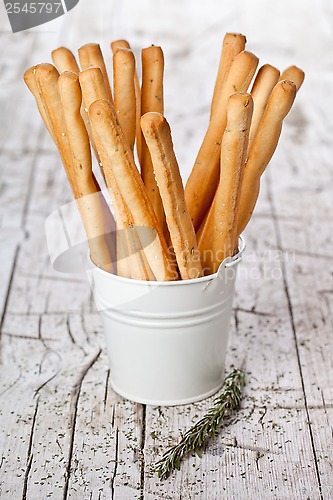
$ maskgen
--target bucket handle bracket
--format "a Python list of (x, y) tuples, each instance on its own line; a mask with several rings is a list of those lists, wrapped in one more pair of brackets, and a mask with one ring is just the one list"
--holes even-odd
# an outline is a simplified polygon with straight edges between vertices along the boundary
[(242, 254), (246, 246), (244, 237), (241, 234), (239, 237), (239, 244), (238, 249), (239, 247), (237, 254), (232, 257), (226, 257), (222, 262), (219, 267), (217, 275), (221, 275), (222, 274), (224, 269), (230, 268), (241, 262), (242, 258)]

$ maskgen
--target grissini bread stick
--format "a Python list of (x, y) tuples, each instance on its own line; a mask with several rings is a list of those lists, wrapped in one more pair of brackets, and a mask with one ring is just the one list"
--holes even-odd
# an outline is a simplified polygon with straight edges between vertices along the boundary
[(68, 48), (64, 47), (60, 47), (51, 52), (53, 62), (55, 66), (60, 74), (66, 71), (70, 71), (74, 73), (79, 74), (80, 70), (78, 64), (74, 55)]
[(130, 249), (130, 245), (127, 237), (127, 233), (121, 220), (120, 221), (119, 212), (115, 210), (115, 202), (114, 197), (110, 191), (110, 196), (113, 204), (116, 215), (117, 220), (116, 231), (116, 253), (117, 271), (117, 275), (122, 277), (131, 278), (131, 267), (129, 261)]
[(45, 63), (37, 65), (35, 71), (35, 75), (38, 89), (52, 133), (59, 152), (73, 193), (75, 198), (79, 196), (74, 168), (73, 167), (71, 151), (70, 150), (63, 110), (58, 89), (58, 83), (59, 73), (53, 65)]
[(210, 208), (206, 214), (203, 220), (200, 225), (199, 229), (196, 232), (197, 241), (201, 240), (200, 239), (204, 228), (210, 211), (211, 207)]
[(90, 67), (80, 72), (79, 79), (82, 90), (83, 101), (84, 101), (86, 108), (90, 109), (89, 108), (92, 103), (96, 100), (104, 99), (108, 99), (107, 91), (105, 86), (105, 82), (101, 71), (99, 67)]
[[(117, 274), (124, 277), (131, 277), (137, 279), (147, 279), (147, 276), (153, 279), (148, 265), (142, 266), (143, 256), (138, 256), (135, 250), (139, 248), (139, 242), (134, 230), (129, 232), (128, 228), (133, 225), (133, 221), (123, 198), (120, 193), (113, 175), (112, 169), (108, 168), (108, 176), (105, 175), (103, 166), (106, 161), (104, 154), (104, 162), (101, 158), (101, 152), (103, 147), (92, 129), (93, 140), (95, 144), (95, 150), (103, 175), (108, 187), (111, 188), (111, 193), (113, 202), (113, 206), (116, 213), (117, 225)], [(92, 67), (80, 72), (79, 79), (82, 90), (83, 99), (86, 109), (89, 109), (92, 103), (98, 100), (107, 99), (107, 94), (103, 76), (100, 68)]]
[[(220, 181), (214, 199), (213, 205), (207, 219), (206, 224), (199, 243), (199, 247), (204, 269), (208, 274), (217, 272), (222, 261), (227, 257), (233, 255), (237, 236), (237, 224), (241, 185), (243, 177), (249, 138), (250, 126), (253, 110), (253, 101), (251, 95), (236, 93), (229, 98), (227, 108), (227, 125), (222, 139), (221, 152), (221, 162)], [(206, 227), (209, 229), (209, 239), (205, 238)]]
[(105, 63), (100, 46), (100, 45), (95, 43), (91, 43), (80, 47), (78, 51), (80, 63), (82, 70), (86, 69), (92, 66), (100, 68), (103, 75), (106, 90), (108, 99), (113, 103), (111, 88), (107, 71)]
[(297, 67), (298, 66), (293, 65), (284, 70), (281, 75), (280, 80), (289, 80), (294, 82), (295, 83), (297, 92), (298, 92), (303, 83), (305, 76), (305, 75), (304, 71)]
[(119, 207), (119, 209), (114, 208), (117, 218), (117, 237), (116, 241), (117, 251), (117, 274), (120, 276), (140, 280), (152, 281), (156, 279), (152, 272), (142, 248), (142, 246), (137, 229), (134, 224), (133, 218), (129, 212), (127, 205), (118, 200), (119, 191), (110, 188), (110, 194), (112, 201), (114, 207)]
[(171, 131), (168, 123), (161, 113), (151, 112), (142, 116), (141, 121), (141, 127), (151, 155), (155, 174), (162, 200), (166, 216), (167, 223), (169, 230), (180, 273), (182, 279), (190, 279), (197, 278), (202, 276), (202, 268), (200, 260), (194, 228), (186, 206), (183, 186), (178, 164), (174, 151), (171, 135)]
[(127, 234), (127, 246), (129, 250), (129, 265), (131, 272), (131, 278), (141, 280), (152, 281), (156, 280), (156, 279), (150, 267), (141, 243), (139, 235), (140, 229), (135, 226), (133, 221), (132, 224), (128, 225), (125, 230)]
[[(131, 278), (131, 267), (129, 259), (130, 251), (126, 232), (121, 221), (123, 219), (125, 224), (125, 215), (119, 216), (126, 213), (125, 201), (120, 196), (116, 199), (112, 196), (113, 206), (116, 216), (116, 237), (117, 273), (119, 276)], [(82, 91), (83, 100), (88, 119), (88, 109), (93, 102), (100, 99), (107, 99), (107, 94), (103, 75), (100, 68), (96, 67), (90, 67), (79, 73), (79, 79)], [(104, 180), (106, 181), (105, 175), (102, 162), (100, 156), (101, 145), (97, 143), (98, 139), (91, 129), (91, 137), (96, 157), (100, 167)]]
[[(136, 103), (136, 146), (137, 152), (139, 159), (141, 156), (141, 139), (142, 141), (141, 132), (140, 120), (141, 116), (141, 90), (137, 71), (135, 71), (134, 82), (135, 87)], [(132, 49), (128, 41), (121, 39), (123, 40), (118, 40), (111, 42), (111, 48), (113, 55), (119, 49), (125, 48), (126, 49)]]
[(216, 108), (216, 104), (229, 71), (232, 63), (234, 59), (240, 52), (244, 51), (246, 43), (246, 38), (244, 35), (236, 33), (226, 33), (223, 41), (221, 55), (218, 70), (216, 81), (214, 89), (211, 107), (211, 116)]
[(36, 72), (36, 67), (34, 66), (27, 70), (24, 74), (24, 80), (28, 88), (35, 98), (38, 109), (41, 116), (47, 129), (55, 143), (55, 140), (52, 129), (42, 101), (41, 96), (40, 96), (35, 74)]
[(133, 52), (129, 49), (118, 49), (113, 56), (113, 72), (114, 94), (114, 105), (120, 125), (123, 131), (125, 137), (131, 149), (134, 150), (134, 146), (136, 133), (136, 99), (134, 82), (135, 68), (135, 60)]
[(232, 64), (216, 105), (216, 111), (212, 117), (202, 144), (198, 154), (193, 168), (186, 185), (185, 192), (186, 203), (196, 231), (197, 231), (208, 210), (211, 205), (219, 180), (219, 172), (221, 141), (226, 124), (226, 110), (229, 97), (236, 92), (246, 92), (253, 77), (258, 64), (258, 58), (253, 54), (244, 50), (236, 56)]
[(110, 45), (112, 53), (115, 54), (115, 53), (119, 48), (122, 49), (122, 48), (131, 49), (131, 47), (128, 41), (124, 39), (120, 39), (112, 41)]
[[(70, 165), (71, 161), (66, 153), (64, 157), (63, 149), (65, 148), (65, 153), (67, 150), (67, 145), (68, 139), (66, 139), (66, 134), (59, 137), (55, 137), (53, 128), (52, 128), (48, 113), (46, 111), (43, 100), (43, 93), (40, 93), (36, 78), (36, 67), (34, 67), (25, 72), (24, 79), (28, 87), (36, 99), (37, 105), (46, 127), (57, 147), (58, 147), (59, 141), (64, 144), (59, 152), (65, 168), (66, 172), (73, 169)], [(55, 117), (57, 114), (63, 129), (66, 124), (62, 118), (63, 112), (56, 92), (55, 83), (59, 76), (56, 69), (51, 65), (46, 65), (45, 72), (48, 66), (51, 74), (49, 83), (45, 82), (45, 89), (47, 92), (49, 86), (53, 85), (52, 90), (55, 101), (58, 105)], [(110, 227), (114, 226), (114, 221), (110, 212), (110, 219), (109, 223)], [(99, 186), (93, 174), (93, 179), (96, 186), (99, 190)], [(53, 118), (52, 124), (57, 126), (56, 128), (59, 132), (59, 125), (53, 123), (55, 118)], [(74, 175), (70, 182), (71, 186), (75, 180)], [(107, 204), (104, 199), (105, 205), (105, 212), (107, 212)], [(65, 166), (65, 161), (67, 162)]]
[(256, 134), (263, 115), (266, 108), (269, 97), (274, 87), (279, 79), (280, 73), (278, 69), (268, 64), (266, 64), (260, 68), (254, 82), (251, 93), (254, 103), (254, 108), (250, 131), (249, 146), (248, 152), (250, 152)]
[(283, 121), (289, 112), (296, 96), (296, 86), (294, 82), (288, 80), (284, 80), (277, 83), (272, 92), (253, 144), (251, 152), (246, 165), (241, 191), (238, 226), (238, 236), (244, 230), (251, 217), (258, 197), (260, 186), (260, 178), (266, 168), (274, 153), (281, 133)]
[(103, 213), (104, 206), (101, 203), (100, 195), (101, 196), (100, 190), (96, 185), (92, 173), (92, 162), (89, 138), (80, 111), (82, 100), (81, 88), (79, 82), (78, 75), (72, 72), (63, 72), (58, 79), (58, 87), (63, 108), (67, 131), (67, 135), (72, 156), (73, 166), (75, 171), (79, 197), (76, 201), (80, 212), (87, 235), (92, 260), (96, 266), (101, 268), (109, 272), (113, 272), (112, 256), (108, 245), (107, 238), (110, 229), (107, 225), (107, 221)]
[[(166, 281), (177, 279), (177, 275), (168, 249), (163, 234), (160, 229), (151, 203), (138, 170), (135, 166), (132, 153), (128, 147), (119, 124), (112, 104), (104, 99), (93, 103), (89, 109), (89, 115), (94, 131), (97, 135), (102, 145), (101, 155), (104, 166), (108, 163), (111, 168), (119, 190), (127, 205), (136, 226), (146, 228), (139, 235), (148, 262), (157, 280)], [(105, 173), (108, 180), (108, 168)]]
[[(161, 47), (156, 46), (152, 46), (142, 50), (142, 77), (141, 100), (141, 114), (143, 115), (148, 112), (158, 112), (163, 114), (164, 110), (163, 84), (164, 64), (164, 57)], [(155, 178), (152, 162), (148, 148), (142, 135), (141, 150), (141, 155), (139, 159), (141, 168), (141, 174), (149, 197), (152, 202), (157, 219), (163, 232), (165, 232), (166, 224), (164, 211), (162, 202)]]
[[(66, 71), (69, 71), (78, 74), (80, 73), (80, 69), (74, 55), (68, 48), (64, 47), (60, 47), (52, 52), (52, 58), (53, 62), (57, 69), (60, 74)], [(85, 110), (84, 104), (82, 101), (81, 108), (81, 114), (83, 119), (89, 136), (92, 142), (93, 149), (95, 144), (93, 144), (91, 130), (88, 114)]]
[(102, 155), (103, 147), (98, 136), (92, 127), (94, 137), (103, 172), (105, 166), (106, 172), (104, 178), (109, 191), (113, 207), (116, 217), (116, 238), (117, 272), (119, 276), (141, 280), (154, 280), (155, 278), (145, 257), (140, 240), (137, 233), (133, 218), (123, 197), (120, 192), (116, 181), (107, 155)]
[(94, 135), (99, 153), (103, 161), (103, 165), (106, 171), (105, 179), (110, 195), (117, 222), (116, 242), (117, 262), (117, 275), (140, 280), (154, 280), (156, 279), (146, 259), (134, 220), (123, 197), (120, 192), (109, 159), (107, 155), (100, 153), (104, 150), (98, 135)]
[[(59, 74), (55, 67), (50, 64), (41, 64), (36, 66), (35, 75), (38, 91), (50, 128), (50, 132), (59, 151), (73, 194), (76, 200), (80, 196), (77, 184), (76, 174), (73, 164), (73, 160), (67, 135), (67, 129), (62, 105), (58, 88), (58, 82)], [(115, 222), (108, 208), (108, 206), (103, 196), (99, 195), (105, 217), (110, 230), (115, 227)], [(99, 190), (99, 186), (93, 174), (93, 180), (97, 190)]]
[(84, 121), (89, 123), (89, 127), (88, 131), (94, 151), (102, 173), (104, 178), (103, 169), (101, 163), (95, 143), (88, 114), (88, 110), (92, 102), (96, 100), (103, 99), (108, 99), (104, 78), (100, 68), (96, 67), (89, 67), (79, 73), (79, 80), (81, 87), (85, 113)]
[(101, 99), (107, 99), (107, 92), (105, 86), (105, 82), (100, 68), (96, 67), (91, 67), (87, 69), (80, 72), (79, 76), (79, 80), (82, 92), (82, 96), (84, 104), (86, 116), (89, 123), (89, 136), (101, 171), (105, 181), (105, 177), (103, 167), (97, 147), (95, 143), (95, 138), (90, 122), (88, 114), (88, 110), (91, 104), (95, 101)]

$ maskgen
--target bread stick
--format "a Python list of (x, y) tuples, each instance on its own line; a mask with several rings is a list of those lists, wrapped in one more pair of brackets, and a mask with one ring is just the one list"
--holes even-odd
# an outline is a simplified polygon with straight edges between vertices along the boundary
[(93, 103), (89, 109), (89, 115), (93, 128), (103, 147), (101, 153), (107, 181), (109, 172), (112, 168), (111, 182), (115, 181), (121, 195), (126, 202), (133, 219), (135, 226), (146, 228), (146, 235), (140, 230), (139, 237), (149, 264), (157, 280), (175, 280), (177, 276), (163, 235), (160, 229), (151, 203), (144, 186), (140, 175), (134, 163), (133, 156), (126, 143), (124, 136), (120, 127), (112, 104), (104, 99)]
[(35, 98), (38, 109), (41, 116), (47, 129), (53, 140), (55, 143), (55, 138), (53, 134), (53, 131), (44, 107), (41, 96), (40, 96), (35, 74), (36, 74), (36, 65), (27, 70), (24, 74), (24, 80), (28, 88)]
[[(117, 274), (124, 277), (131, 277), (135, 279), (154, 279), (148, 264), (144, 260), (144, 256), (136, 255), (140, 250), (139, 243), (134, 231), (129, 231), (128, 228), (134, 224), (131, 215), (125, 202), (119, 191), (111, 168), (108, 168), (108, 175), (105, 174), (103, 165), (106, 165), (106, 154), (103, 161), (101, 152), (103, 147), (96, 134), (92, 130), (97, 155), (100, 166), (107, 185), (110, 189), (110, 194), (112, 199), (117, 221)], [(91, 67), (81, 72), (79, 76), (83, 98), (87, 110), (93, 102), (103, 99), (107, 99), (107, 94), (101, 69), (96, 67)]]
[(116, 242), (117, 252), (117, 272), (119, 276), (150, 281), (156, 279), (149, 265), (142, 246), (138, 233), (138, 229), (135, 225), (133, 217), (120, 191), (113, 172), (111, 163), (107, 154), (101, 154), (104, 148), (97, 134), (95, 134), (96, 145), (103, 161), (103, 168), (105, 168), (105, 180), (108, 187), (117, 222)]
[(108, 245), (107, 236), (111, 229), (108, 225), (103, 211), (104, 206), (100, 203), (102, 195), (93, 177), (92, 170), (92, 162), (89, 139), (80, 111), (82, 100), (81, 88), (79, 82), (78, 75), (72, 72), (63, 72), (58, 79), (58, 87), (63, 108), (67, 131), (67, 135), (72, 156), (73, 166), (75, 171), (79, 197), (78, 196), (77, 203), (86, 231), (92, 260), (96, 266), (101, 268), (109, 272), (113, 272), (112, 256)]
[(186, 203), (196, 231), (198, 230), (212, 202), (219, 180), (219, 172), (221, 141), (226, 124), (227, 116), (227, 103), (230, 96), (236, 92), (246, 92), (255, 72), (258, 62), (258, 58), (253, 54), (249, 52), (243, 51), (236, 56), (232, 64), (216, 105), (216, 111), (212, 117), (206, 134), (198, 154), (193, 168), (186, 185), (185, 192)]
[(226, 33), (223, 42), (220, 60), (218, 70), (212, 101), (211, 108), (211, 117), (215, 109), (220, 94), (222, 89), (222, 88), (230, 69), (232, 63), (234, 59), (240, 52), (244, 51), (246, 42), (246, 38), (244, 35), (236, 33)]
[[(142, 50), (142, 78), (141, 101), (141, 114), (143, 115), (148, 112), (158, 112), (163, 114), (164, 110), (163, 85), (164, 61), (163, 53), (161, 48), (157, 46), (152, 46)], [(166, 224), (165, 216), (162, 202), (155, 178), (152, 162), (148, 148), (142, 135), (140, 163), (142, 178), (148, 194), (153, 206), (159, 224), (164, 232)]]
[(108, 99), (107, 90), (106, 90), (104, 78), (101, 69), (98, 67), (90, 67), (80, 72), (79, 79), (82, 91), (83, 100), (87, 109), (89, 109), (90, 105), (96, 100), (104, 99)]
[(182, 279), (192, 279), (202, 276), (202, 269), (199, 256), (194, 228), (186, 206), (183, 185), (176, 157), (174, 153), (170, 127), (168, 123), (161, 113), (151, 112), (144, 115), (141, 119), (141, 127), (151, 155), (155, 174), (162, 200), (168, 226), (180, 273)]
[[(60, 74), (66, 71), (69, 71), (79, 75), (80, 71), (78, 64), (74, 55), (70, 50), (64, 47), (60, 47), (52, 52), (52, 59)], [(82, 101), (81, 108), (81, 115), (84, 121), (85, 125), (87, 131), (93, 147), (94, 149), (94, 144), (92, 138), (91, 128), (88, 116), (88, 114), (85, 109), (84, 103)]]
[(120, 39), (112, 41), (110, 45), (113, 56), (117, 50), (125, 48), (126, 49), (131, 49), (131, 47), (128, 41), (124, 39)]
[(238, 236), (244, 230), (251, 217), (258, 197), (260, 186), (260, 178), (272, 157), (278, 143), (282, 128), (283, 121), (289, 112), (296, 96), (296, 86), (293, 81), (284, 80), (277, 83), (270, 96), (266, 109), (255, 138), (251, 152), (246, 165), (241, 191), (238, 226)]
[(127, 258), (128, 260), (128, 266), (130, 269), (130, 277), (133, 279), (149, 281), (153, 281), (156, 280), (155, 276), (152, 271), (150, 267), (141, 243), (140, 238), (140, 233), (141, 229), (136, 227), (133, 222), (125, 228), (126, 236), (126, 241), (129, 254)]
[(253, 108), (253, 101), (251, 95), (236, 93), (229, 98), (227, 108), (227, 125), (222, 139), (221, 152), (221, 167), (219, 184), (214, 199), (213, 205), (207, 219), (206, 224), (199, 242), (200, 253), (206, 275), (217, 272), (220, 264), (227, 257), (233, 255), (237, 236), (237, 224), (241, 185), (243, 177)]
[(284, 70), (281, 75), (280, 80), (289, 80), (294, 82), (295, 83), (297, 92), (298, 92), (303, 83), (305, 76), (305, 75), (304, 71), (299, 68), (298, 67), (293, 65)]
[(84, 70), (90, 67), (99, 67), (103, 75), (108, 100), (113, 102), (111, 89), (109, 79), (101, 49), (99, 44), (94, 43), (90, 43), (80, 47), (78, 51), (80, 63), (82, 70)]
[(263, 115), (266, 108), (269, 97), (274, 87), (279, 79), (280, 73), (278, 69), (268, 64), (266, 64), (260, 68), (254, 82), (251, 93), (254, 103), (254, 108), (250, 131), (249, 145), (248, 150), (250, 152), (256, 134)]
[[(79, 75), (80, 71), (78, 64), (74, 55), (70, 50), (65, 47), (60, 47), (52, 52), (52, 59), (60, 74), (66, 71), (69, 71)], [(85, 125), (87, 131), (92, 144), (94, 150), (94, 144), (92, 138), (91, 128), (89, 120), (88, 114), (85, 109), (84, 103), (82, 101), (81, 108), (81, 115), (84, 121)]]
[(59, 73), (53, 65), (45, 63), (37, 65), (35, 69), (35, 73), (36, 81), (40, 97), (42, 101), (49, 124), (50, 128), (61, 157), (71, 188), (75, 198), (79, 196), (76, 180), (75, 173), (72, 162), (72, 158), (67, 135), (67, 131), (61, 102), (58, 89), (58, 83)]
[(136, 128), (136, 99), (134, 82), (135, 68), (135, 60), (134, 55), (131, 50), (123, 48), (125, 49), (118, 49), (113, 56), (113, 71), (114, 93), (114, 105), (119, 122), (129, 146), (133, 151), (135, 142)]
[[(134, 82), (135, 87), (136, 103), (136, 146), (137, 152), (139, 159), (141, 156), (141, 139), (142, 141), (141, 132), (140, 122), (141, 114), (141, 92), (139, 80), (137, 71), (135, 71)], [(111, 43), (111, 48), (113, 55), (119, 49), (124, 48), (131, 49), (130, 44), (125, 40), (116, 40)]]
[[(117, 274), (120, 276), (139, 280), (152, 281), (156, 279), (152, 272), (145, 255), (138, 233), (137, 227), (135, 227), (133, 219), (129, 212), (126, 204), (120, 205), (118, 201), (118, 206), (120, 206), (121, 210), (116, 210), (117, 216)], [(110, 189), (110, 196), (116, 206), (115, 200), (116, 198), (112, 189)], [(122, 219), (126, 221), (124, 225)]]
[(74, 55), (68, 48), (64, 47), (60, 47), (52, 52), (52, 59), (55, 66), (60, 74), (66, 71), (69, 71), (74, 73), (79, 74), (80, 70), (78, 64)]
[[(79, 57), (82, 70), (93, 67), (99, 68), (103, 75), (104, 85), (106, 93), (106, 97), (112, 102), (112, 94), (109, 79), (104, 60), (102, 52), (99, 44), (95, 43), (89, 43), (79, 48)], [(84, 121), (86, 125), (91, 142), (93, 148), (97, 157), (95, 142), (94, 141), (88, 114), (88, 108), (86, 102), (85, 104), (83, 115)], [(99, 164), (101, 162), (98, 160)]]
[(92, 146), (94, 150), (95, 154), (103, 175), (104, 176), (103, 170), (101, 166), (101, 163), (96, 146), (88, 114), (88, 110), (92, 102), (99, 99), (106, 99), (108, 98), (104, 80), (103, 75), (99, 67), (91, 67), (84, 70), (79, 73), (79, 80), (81, 87), (84, 106), (84, 120), (86, 124), (89, 123), (89, 127), (87, 127)]

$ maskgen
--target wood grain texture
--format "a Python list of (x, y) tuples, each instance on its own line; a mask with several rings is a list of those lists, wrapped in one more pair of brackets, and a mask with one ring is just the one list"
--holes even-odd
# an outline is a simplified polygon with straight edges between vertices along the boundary
[[(263, 0), (239, 1), (221, 6), (214, 0), (207, 0), (204, 10), (200, 1), (185, 0), (177, 10), (172, 2), (158, 5), (131, 1), (116, 9), (111, 1), (97, 7), (95, 3), (82, 0), (71, 13), (44, 27), (12, 35), (2, 11), (0, 19), (3, 44), (0, 50), (0, 102), (2, 111), (0, 133), (0, 336), (0, 497), (6, 499), (130, 499), (239, 498), (243, 500), (305, 498), (326, 500), (332, 498), (332, 424), (333, 420), (332, 363), (333, 259), (332, 118), (326, 101), (333, 84), (331, 56), (333, 10), (327, 2), (319, 0), (315, 10), (309, 0), (291, 2), (286, 0), (270, 5), (269, 15)], [(43, 128), (32, 98), (21, 80), (25, 68), (50, 58), (50, 51), (61, 44), (74, 49), (90, 41), (100, 42), (106, 55), (110, 40), (127, 37), (135, 53), (152, 42), (162, 46), (166, 57), (166, 112), (173, 131), (176, 153), (186, 179), (209, 120), (209, 110), (224, 28), (247, 34), (248, 48), (281, 70), (294, 63), (304, 68), (307, 76), (284, 127), (279, 147), (264, 177), (254, 216), (246, 231), (247, 249), (238, 275), (237, 292), (226, 367), (243, 365), (248, 376), (241, 412), (220, 433), (215, 443), (209, 443), (202, 459), (190, 456), (171, 480), (161, 483), (150, 469), (156, 458), (207, 410), (212, 400), (177, 408), (146, 407), (122, 400), (109, 386), (109, 373), (100, 319), (95, 310), (92, 295), (84, 276), (58, 273), (51, 268), (45, 242), (44, 223), (51, 211), (70, 201), (72, 195), (55, 149)], [(175, 14), (183, 30), (175, 33)], [(311, 38), (304, 26), (313, 26)]]

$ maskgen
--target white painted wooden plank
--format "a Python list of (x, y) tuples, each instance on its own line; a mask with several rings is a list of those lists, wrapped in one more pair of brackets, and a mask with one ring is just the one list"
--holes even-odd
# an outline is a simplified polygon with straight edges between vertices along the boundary
[[(64, 340), (63, 335), (66, 331), (66, 318), (48, 316), (44, 318), (40, 332), (41, 338), (39, 342), (6, 336), (3, 340), (3, 360), (10, 369), (10, 358), (21, 369), (21, 379), (6, 391), (5, 402), (1, 405), (4, 431), (7, 438), (4, 448), (5, 464), (8, 475), (4, 477), (3, 491), (13, 487), (11, 476), (15, 475), (17, 466), (16, 457), (27, 457), (27, 463), (23, 464), (24, 472), (15, 486), (15, 491), (23, 491), (25, 487), (29, 498), (42, 498), (52, 493), (59, 499), (59, 491), (63, 491), (73, 428), (74, 410), (81, 380), (99, 353), (99, 347), (87, 345), (86, 354), (78, 347), (74, 346), (68, 332)], [(13, 427), (13, 420), (9, 416), (13, 410), (12, 402), (19, 401), (23, 390), (24, 397), (17, 414), (17, 425)], [(26, 413), (29, 409), (34, 408), (34, 419), (28, 421)], [(30, 344), (30, 356), (24, 358), (23, 351), (27, 355)], [(44, 340), (43, 335), (53, 340)], [(13, 456), (9, 450), (15, 450)], [(21, 439), (28, 434), (27, 439)]]
[(0, 268), (0, 322), (2, 322), (4, 318), (5, 309), (8, 297), (8, 290), (10, 285), (17, 256), (19, 242), (21, 238), (21, 231), (15, 231), (7, 230), (0, 229), (0, 261), (2, 264)]
[[(332, 231), (333, 207), (331, 187), (332, 176), (329, 157), (331, 151), (329, 131), (332, 119), (325, 111), (325, 95), (330, 79), (313, 80), (319, 98), (313, 103), (310, 98), (312, 89), (304, 87), (301, 125), (306, 130), (300, 141), (295, 142), (292, 130), (287, 130), (285, 156), (278, 176), (273, 168), (270, 173), (272, 206), (277, 215), (276, 220), (280, 249), (294, 250), (294, 259), (286, 259), (284, 276), (286, 289), (289, 299), (307, 405), (313, 444), (317, 458), (319, 475), (324, 498), (329, 498), (332, 493), (332, 485), (326, 479), (331, 473), (333, 465), (333, 431), (332, 422), (328, 417), (333, 398), (332, 385), (332, 355), (333, 351), (332, 332), (332, 302), (331, 298), (333, 269), (332, 250)], [(293, 218), (293, 212), (302, 213), (302, 220)], [(288, 217), (279, 217), (279, 213), (288, 214)], [(327, 115), (325, 121), (318, 118)]]
[(1, 164), (2, 166), (0, 176), (0, 189), (2, 202), (0, 208), (0, 229), (15, 228), (19, 233), (21, 227), (25, 209), (25, 203), (27, 195), (27, 188), (30, 183), (34, 159), (34, 155), (31, 153), (23, 155), (10, 152), (0, 155)]

